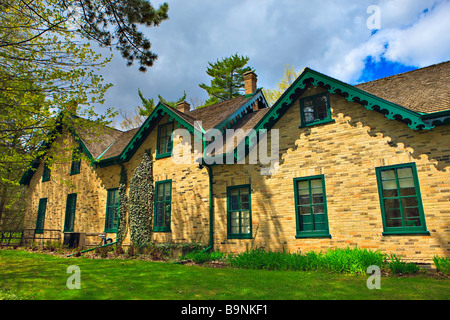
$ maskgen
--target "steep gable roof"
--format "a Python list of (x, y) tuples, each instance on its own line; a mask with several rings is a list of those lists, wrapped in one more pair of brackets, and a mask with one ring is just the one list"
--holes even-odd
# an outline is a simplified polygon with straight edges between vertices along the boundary
[(429, 113), (442, 111), (450, 109), (450, 61), (448, 61), (419, 69), (387, 77), (356, 85), (355, 87), (370, 93), (383, 99), (390, 101), (413, 111), (420, 113)]
[(125, 162), (129, 160), (161, 119), (165, 114), (169, 116), (170, 121), (176, 120), (179, 126), (184, 127), (198, 138), (202, 139), (202, 135), (208, 130), (214, 128), (222, 131), (236, 124), (245, 115), (253, 114), (250, 117), (254, 115), (252, 105), (257, 104), (259, 108), (266, 108), (268, 105), (261, 90), (257, 90), (252, 96), (242, 96), (202, 108), (197, 109), (188, 113), (184, 113), (163, 103), (159, 103), (145, 121), (140, 128), (123, 133), (97, 161), (98, 165), (105, 166), (120, 162)]
[[(256, 132), (263, 129), (269, 130), (290, 107), (295, 100), (310, 86), (319, 86), (325, 89), (330, 93), (343, 96), (346, 100), (359, 103), (369, 110), (373, 110), (384, 114), (387, 119), (405, 122), (412, 130), (430, 130), (436, 126), (450, 124), (449, 96), (449, 73), (450, 63), (446, 62), (441, 64), (399, 75), (381, 79), (357, 86), (353, 86), (306, 67), (299, 76), (257, 123), (254, 127), (253, 133), (246, 139), (242, 138), (240, 143), (245, 145), (239, 150), (246, 150), (243, 154), (238, 154), (238, 146), (234, 150), (234, 156), (238, 161), (247, 155), (249, 150), (258, 143), (258, 136)], [(434, 94), (431, 104), (426, 104), (426, 98)], [(409, 90), (422, 90), (414, 96)], [(428, 110), (440, 110), (436, 112), (424, 113)], [(398, 104), (403, 102), (406, 106)], [(425, 105), (433, 107), (424, 108)], [(388, 97), (394, 101), (387, 100)]]

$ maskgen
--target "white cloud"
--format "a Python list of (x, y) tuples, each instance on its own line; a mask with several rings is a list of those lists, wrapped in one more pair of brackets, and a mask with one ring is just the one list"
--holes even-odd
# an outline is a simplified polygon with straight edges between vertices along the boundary
[[(170, 0), (169, 5), (169, 19), (156, 28), (149, 28), (147, 33), (152, 45), (152, 49), (160, 57), (145, 75), (137, 71), (138, 66), (126, 67), (123, 60), (117, 52), (113, 61), (104, 71), (105, 81), (114, 83), (107, 96), (106, 106), (125, 109), (137, 106), (141, 102), (136, 92), (139, 87), (146, 97), (155, 98), (160, 94), (167, 99), (178, 99), (186, 89), (188, 99), (207, 98), (206, 92), (197, 85), (209, 81), (206, 71), (208, 63), (235, 53), (250, 56), (249, 65), (256, 69), (259, 87), (274, 88), (281, 77), (285, 64), (292, 64), (298, 70), (308, 66), (318, 71), (348, 82), (356, 81), (363, 72), (365, 59), (370, 56), (376, 61), (382, 57), (391, 61), (420, 67), (446, 60), (450, 57), (449, 25), (450, 2), (442, 0), (363, 0), (359, 1), (345, 0), (336, 1), (330, 0), (315, 1), (301, 0)], [(373, 35), (366, 25), (368, 5), (377, 4), (381, 9), (381, 29)], [(156, 6), (165, 1), (160, 0), (151, 2)]]
[[(337, 62), (329, 73), (344, 81), (353, 82), (360, 78), (364, 68), (364, 62), (367, 57), (371, 57), (375, 61), (379, 61), (382, 57), (388, 61), (416, 67), (422, 67), (448, 60), (450, 56), (450, 19), (450, 2), (440, 1), (433, 5), (429, 0), (426, 6), (399, 6), (400, 3), (405, 3), (405, 1), (393, 1), (381, 8), (381, 29), (364, 42), (356, 46), (348, 52), (342, 60)], [(396, 28), (392, 21), (396, 19), (400, 22)], [(419, 2), (411, 2), (416, 4)], [(387, 25), (392, 27), (384, 27)]]

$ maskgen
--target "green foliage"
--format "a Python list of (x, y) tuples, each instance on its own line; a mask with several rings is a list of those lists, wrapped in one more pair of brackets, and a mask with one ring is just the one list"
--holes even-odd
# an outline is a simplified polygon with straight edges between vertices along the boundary
[(296, 72), (294, 66), (286, 65), (285, 66), (284, 73), (282, 79), (277, 83), (277, 87), (274, 89), (263, 89), (263, 92), (266, 99), (269, 104), (273, 105), (278, 99), (289, 87), (296, 79), (300, 74), (300, 72)]
[(226, 256), (225, 254), (219, 251), (206, 251), (208, 252), (200, 251), (196, 251), (189, 253), (184, 256), (184, 259), (191, 260), (196, 263), (202, 264), (203, 263), (210, 261), (218, 261), (223, 260), (227, 257)]
[(120, 202), (119, 201), (119, 205), (118, 229), (116, 238), (119, 248), (126, 236), (128, 229), (128, 222), (127, 215), (129, 204), (128, 196), (126, 192), (127, 182), (127, 172), (124, 166), (121, 164), (121, 170), (119, 184), (119, 190), (118, 190)]
[(135, 170), (130, 183), (129, 198), (129, 223), (130, 235), (133, 245), (140, 247), (151, 245), (151, 237), (153, 225), (153, 199), (154, 195), (153, 184), (153, 164), (151, 152), (147, 149), (141, 161), (141, 162)]
[(249, 60), (249, 57), (241, 56), (237, 54), (218, 60), (214, 63), (208, 62), (209, 66), (206, 72), (212, 79), (209, 86), (203, 83), (199, 85), (199, 87), (206, 90), (210, 98), (205, 102), (205, 106), (224, 101), (243, 95), (244, 82), (243, 75), (249, 71), (254, 71), (251, 67), (245, 66)]
[(256, 249), (248, 250), (233, 256), (229, 256), (228, 261), (231, 266), (240, 268), (253, 269), (278, 270), (322, 270), (342, 273), (359, 274), (364, 274), (370, 265), (385, 266), (385, 258), (384, 254), (364, 249), (350, 248), (345, 249), (331, 249), (324, 253), (311, 251), (304, 254), (298, 253), (289, 253), (284, 250), (281, 252), (273, 252)]
[(412, 274), (416, 273), (420, 271), (420, 269), (416, 264), (412, 263), (407, 263), (403, 261), (402, 261), (400, 257), (393, 253), (389, 255), (390, 261), (388, 265), (390, 270), (394, 274)]
[(450, 275), (450, 259), (447, 257), (443, 257), (435, 256), (434, 258), (433, 256), (433, 261), (437, 270), (438, 271), (443, 273), (447, 275)]
[[(139, 115), (146, 117), (149, 116), (156, 106), (155, 100), (152, 98), (145, 98), (140, 90), (141, 89), (138, 89), (138, 93), (140, 98), (142, 102), (142, 106), (139, 106)], [(183, 96), (178, 99), (179, 100), (173, 101), (169, 101), (165, 99), (160, 95), (158, 93), (158, 97), (159, 101), (171, 107), (176, 108), (178, 103), (183, 102), (186, 98), (186, 92), (184, 92)]]

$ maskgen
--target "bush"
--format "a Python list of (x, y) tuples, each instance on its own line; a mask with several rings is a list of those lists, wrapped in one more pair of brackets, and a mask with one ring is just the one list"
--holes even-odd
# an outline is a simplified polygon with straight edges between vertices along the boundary
[(317, 253), (313, 251), (304, 254), (298, 253), (289, 253), (284, 250), (281, 252), (269, 252), (259, 249), (248, 250), (242, 253), (229, 257), (228, 261), (231, 266), (239, 268), (254, 269), (277, 270), (321, 270), (345, 273), (365, 273), (367, 269), (370, 265), (378, 265), (380, 268), (385, 265), (385, 255), (376, 251), (371, 251), (364, 249), (331, 249), (324, 253), (321, 252)]
[(416, 273), (420, 271), (420, 267), (413, 263), (407, 263), (401, 260), (401, 258), (396, 255), (392, 253), (390, 256), (390, 259), (389, 268), (393, 274), (412, 274)]
[(194, 251), (196, 252), (187, 253), (184, 257), (184, 259), (192, 260), (193, 262), (198, 263), (204, 263), (208, 261), (213, 261), (222, 260), (225, 258), (225, 254), (221, 252), (217, 251), (204, 252), (202, 251)]
[(445, 257), (434, 256), (433, 261), (436, 267), (437, 271), (441, 272), (447, 275), (449, 275), (450, 273), (450, 259)]

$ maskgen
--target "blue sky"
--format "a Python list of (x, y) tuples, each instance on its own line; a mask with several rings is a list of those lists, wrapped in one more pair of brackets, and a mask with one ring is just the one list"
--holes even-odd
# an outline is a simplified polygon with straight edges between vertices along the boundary
[[(258, 76), (258, 87), (273, 89), (282, 76), (285, 65), (293, 65), (298, 72), (308, 67), (351, 84), (356, 84), (450, 60), (450, 0), (315, 0), (168, 0), (150, 2), (155, 6), (167, 1), (169, 5), (169, 19), (157, 27), (145, 31), (152, 44), (152, 49), (160, 57), (146, 73), (138, 72), (138, 65), (127, 67), (119, 53), (113, 52), (114, 58), (102, 72), (105, 82), (114, 84), (107, 94), (104, 106), (95, 107), (98, 113), (109, 107), (132, 113), (140, 103), (138, 88), (148, 98), (157, 98), (160, 93), (165, 99), (176, 100), (186, 92), (186, 101), (193, 105), (200, 104), (208, 98), (205, 90), (198, 87), (201, 82), (209, 83), (210, 79), (206, 74), (207, 63), (236, 53), (250, 57), (248, 65), (254, 68)], [(368, 28), (367, 21), (372, 15), (366, 11), (371, 4), (379, 7), (380, 28), (375, 30)], [(108, 56), (112, 53), (108, 50), (98, 50)]]

